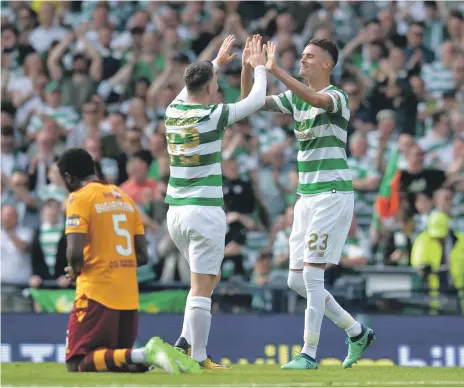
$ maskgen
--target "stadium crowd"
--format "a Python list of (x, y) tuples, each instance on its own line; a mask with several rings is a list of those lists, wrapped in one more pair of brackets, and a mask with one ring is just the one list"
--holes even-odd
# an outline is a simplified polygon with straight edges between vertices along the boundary
[[(301, 52), (310, 37), (336, 40), (341, 55), (332, 80), (348, 94), (351, 113), (347, 153), (356, 193), (355, 215), (340, 265), (331, 276), (335, 282), (341, 273), (368, 265), (413, 266), (419, 271), (444, 272), (439, 280), (459, 289), (464, 284), (464, 79), (464, 2), (387, 1), (263, 2), (240, 1), (217, 2), (89, 1), (2, 1), (1, 18), (2, 47), (1, 68), (1, 267), (2, 297), (13, 285), (36, 287), (53, 282), (61, 288), (70, 287), (65, 275), (64, 208), (67, 194), (54, 162), (67, 147), (85, 147), (94, 158), (99, 176), (118, 185), (132, 197), (143, 214), (152, 262), (138, 270), (139, 282), (188, 280), (188, 267), (170, 239), (165, 222), (167, 207), (164, 203), (169, 175), (164, 119), (165, 109), (183, 87), (182, 74), (188, 64), (199, 59), (211, 59), (227, 34), (235, 34), (239, 54), (248, 35), (259, 33), (277, 43), (281, 67), (297, 77)], [(296, 158), (297, 146), (290, 115), (261, 112), (226, 129), (223, 141), (223, 187), (228, 228), (222, 273), (224, 279), (240, 277), (258, 285), (287, 280), (282, 271), (288, 268), (289, 254), (288, 241), (292, 223), (298, 178)], [(240, 97), (241, 62), (239, 58), (220, 74), (218, 102), (236, 102)], [(286, 89), (270, 76), (268, 94), (279, 94)], [(267, 304), (265, 297), (256, 299), (257, 305)], [(9, 308), (17, 309), (17, 299)]]

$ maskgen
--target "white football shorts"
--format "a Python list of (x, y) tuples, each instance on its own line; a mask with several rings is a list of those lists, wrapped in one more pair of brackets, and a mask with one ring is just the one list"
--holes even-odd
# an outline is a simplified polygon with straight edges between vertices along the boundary
[(338, 264), (349, 231), (353, 216), (354, 192), (328, 192), (320, 194), (301, 196), (295, 205), (292, 231), (289, 239), (290, 257), (290, 269), (304, 269), (304, 262), (319, 264), (327, 263)]
[(176, 206), (171, 205), (167, 213), (167, 225), (171, 238), (177, 247), (187, 260), (189, 264), (191, 272), (216, 275), (219, 273), (224, 256), (225, 239), (226, 231), (226, 216), (224, 210), (218, 206), (198, 206), (194, 205)]

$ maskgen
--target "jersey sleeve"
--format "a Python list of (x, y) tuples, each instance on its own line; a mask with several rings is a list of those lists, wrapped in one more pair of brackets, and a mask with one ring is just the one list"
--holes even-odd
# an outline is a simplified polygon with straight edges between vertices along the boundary
[(90, 210), (91, 204), (89, 199), (87, 196), (76, 194), (71, 194), (68, 200), (66, 210), (66, 220), (65, 233), (67, 234), (74, 233), (78, 233), (85, 234), (89, 231), (90, 217)]
[(267, 79), (265, 67), (262, 65), (255, 68), (254, 72), (255, 78), (253, 86), (248, 96), (244, 99), (232, 104), (228, 104), (228, 112), (229, 110), (227, 125), (233, 124), (254, 113), (264, 106), (266, 95)]
[(279, 93), (281, 94), (271, 96), (279, 108), (282, 113), (291, 114), (293, 114), (292, 97), (292, 91), (290, 90), (285, 91), (287, 92)]
[(344, 110), (348, 110), (348, 99), (346, 95), (341, 91), (337, 90), (328, 90), (323, 93), (327, 95), (332, 99), (334, 107), (333, 111), (327, 113), (333, 114), (336, 114), (340, 116), (342, 116)]

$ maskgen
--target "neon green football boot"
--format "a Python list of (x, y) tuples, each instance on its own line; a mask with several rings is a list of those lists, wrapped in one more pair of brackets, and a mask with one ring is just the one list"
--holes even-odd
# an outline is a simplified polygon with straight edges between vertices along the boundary
[(361, 358), (364, 352), (371, 344), (375, 339), (375, 333), (372, 329), (362, 326), (362, 331), (360, 335), (356, 337), (352, 338), (348, 337), (346, 340), (346, 344), (348, 344), (348, 354), (343, 362), (342, 367), (345, 368), (349, 368)]
[(148, 364), (153, 365), (160, 368), (164, 370), (168, 373), (174, 375), (178, 375), (181, 373), (175, 359), (172, 358), (168, 349), (162, 339), (158, 337), (153, 337), (146, 343), (145, 348), (146, 356)]
[(300, 355), (295, 356), (293, 360), (288, 363), (281, 366), (281, 369), (294, 370), (314, 370), (318, 369), (318, 365), (316, 361), (311, 357), (303, 353), (298, 354)]

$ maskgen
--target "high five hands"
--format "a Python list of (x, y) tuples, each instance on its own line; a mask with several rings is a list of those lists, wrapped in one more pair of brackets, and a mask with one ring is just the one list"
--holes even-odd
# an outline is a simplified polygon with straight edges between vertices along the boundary
[[(257, 34), (252, 37), (248, 37), (246, 41), (242, 55), (242, 67), (250, 66), (255, 68), (263, 64), (270, 73), (277, 68), (276, 55), (276, 45), (271, 40), (266, 44), (262, 44), (262, 39), (261, 35)], [(235, 42), (235, 38), (233, 35), (229, 35), (224, 41), (220, 48), (216, 58), (216, 63), (220, 66), (226, 65), (234, 60), (237, 56), (237, 53), (231, 53)]]
[[(277, 67), (276, 56), (276, 45), (271, 40), (266, 44), (262, 44), (262, 39), (261, 35), (257, 34), (251, 38), (247, 38), (244, 49), (242, 55), (242, 66), (250, 66), (254, 67), (258, 66), (258, 64), (253, 66), (252, 61), (254, 62), (259, 59), (259, 65), (263, 65), (265, 65), (266, 69), (270, 72), (274, 71)], [(267, 53), (267, 59), (262, 64), (262, 58), (265, 58), (265, 53)]]

